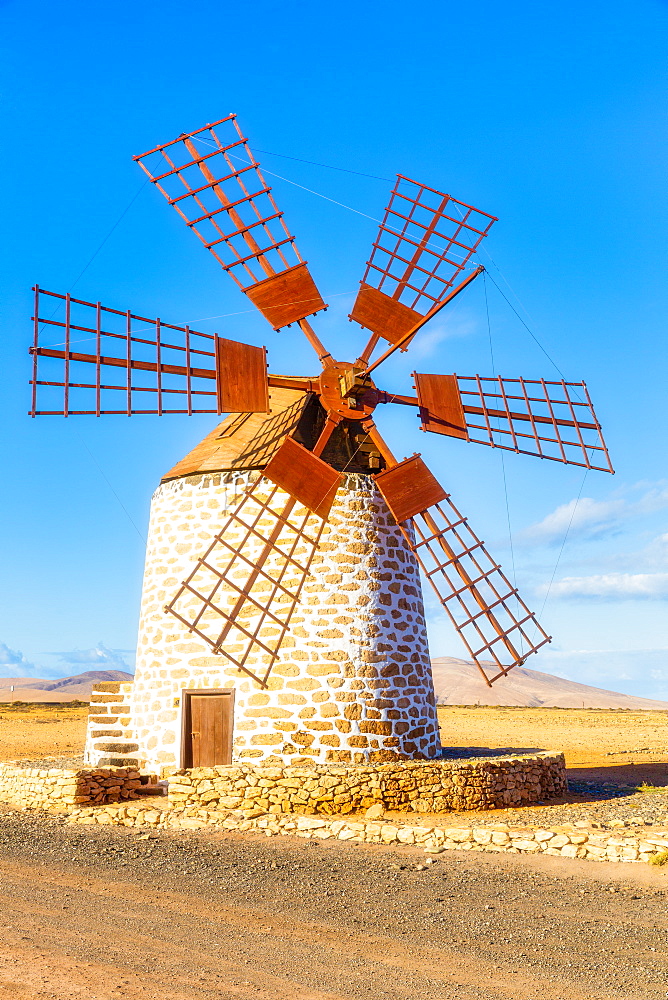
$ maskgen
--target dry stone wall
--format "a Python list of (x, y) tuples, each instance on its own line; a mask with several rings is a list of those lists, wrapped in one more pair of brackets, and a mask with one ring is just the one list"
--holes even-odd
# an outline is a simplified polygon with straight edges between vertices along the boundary
[[(190, 476), (161, 484), (153, 497), (142, 602), (135, 684), (129, 697), (131, 726), (119, 725), (126, 744), (136, 744), (140, 765), (158, 769), (178, 766), (181, 760), (181, 709), (177, 703), (183, 689), (235, 689), (233, 761), (307, 761), (360, 763), (438, 755), (440, 744), (417, 562), (368, 475), (348, 475), (339, 490), (287, 636), (265, 690), (220, 655), (213, 655), (204, 642), (163, 609), (256, 473), (221, 473)], [(106, 739), (90, 735), (88, 760), (93, 760)], [(238, 530), (226, 536), (232, 545), (239, 541)], [(280, 493), (277, 506), (287, 501), (287, 494)]]
[(96, 808), (76, 807), (71, 810), (67, 822), (85, 825), (120, 825), (150, 829), (204, 830), (211, 828), (226, 832), (260, 834), (268, 837), (283, 836), (421, 848), (428, 855), (436, 855), (449, 850), (558, 856), (600, 862), (634, 863), (649, 862), (668, 851), (668, 831), (664, 828), (643, 831), (621, 830), (612, 835), (583, 828), (587, 824), (567, 824), (551, 827), (514, 827), (504, 823), (451, 827), (422, 822), (409, 823), (383, 819), (336, 819), (297, 814), (276, 815), (257, 808), (249, 810), (229, 810), (191, 806), (166, 807), (162, 804), (141, 802)]
[(0, 763), (0, 800), (20, 808), (35, 809), (63, 808), (83, 804), (103, 804), (136, 798), (136, 790), (142, 784), (139, 772), (133, 769), (123, 768), (70, 769), (29, 766), (11, 763)]
[(378, 806), (385, 810), (427, 813), (489, 809), (524, 805), (565, 794), (567, 785), (563, 754), (542, 753), (533, 756), (488, 758), (465, 761), (404, 761), (368, 766), (353, 765), (265, 766), (243, 764), (176, 771), (169, 779), (169, 795), (171, 803), (229, 809), (255, 807), (271, 813), (343, 814)]

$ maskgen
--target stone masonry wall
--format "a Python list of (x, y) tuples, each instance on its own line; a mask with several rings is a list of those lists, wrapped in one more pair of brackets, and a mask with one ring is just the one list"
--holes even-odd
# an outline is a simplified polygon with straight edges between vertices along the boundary
[(35, 767), (11, 763), (0, 763), (0, 800), (20, 808), (38, 809), (59, 808), (84, 804), (104, 804), (137, 798), (136, 790), (141, 784), (139, 772), (133, 769), (121, 768), (71, 769)]
[[(264, 690), (221, 655), (212, 655), (205, 643), (163, 609), (255, 474), (222, 473), (191, 476), (162, 484), (153, 498), (144, 583), (135, 681), (130, 700), (132, 726), (127, 728), (129, 744), (137, 744), (140, 765), (159, 769), (180, 764), (181, 707), (175, 704), (183, 689), (235, 689), (233, 760), (307, 761), (360, 763), (438, 755), (440, 744), (417, 562), (369, 476), (349, 474), (337, 495), (288, 634)], [(233, 545), (239, 537), (232, 531), (228, 538)], [(287, 494), (280, 494), (277, 506), (287, 501)]]
[(241, 809), (256, 808), (269, 813), (344, 814), (377, 806), (387, 810), (435, 813), (519, 806), (565, 794), (567, 785), (563, 754), (540, 753), (534, 756), (487, 758), (464, 761), (401, 761), (370, 766), (313, 764), (306, 766), (234, 765), (176, 771), (169, 779), (169, 799), (174, 805), (203, 806), (208, 808)]
[[(166, 808), (155, 804), (133, 803), (101, 807), (73, 807), (66, 822), (74, 824), (120, 825), (151, 830), (172, 829), (193, 831), (210, 828), (225, 832), (268, 836), (290, 836), (319, 840), (332, 839), (354, 843), (381, 844), (422, 849), (426, 855), (438, 855), (447, 850), (560, 856), (599, 862), (656, 863), (656, 858), (668, 853), (668, 832), (665, 828), (636, 830), (619, 829), (611, 835), (603, 831), (586, 829), (587, 824), (566, 824), (544, 827), (527, 826), (513, 827), (505, 823), (483, 823), (473, 826), (447, 827), (428, 820), (414, 823), (383, 819), (325, 818), (294, 814), (277, 815), (256, 810), (226, 810), (195, 807)], [(427, 857), (425, 865), (435, 859)]]
[(84, 762), (98, 766), (109, 765), (132, 766), (136, 767), (138, 763), (138, 745), (135, 741), (135, 728), (132, 721), (130, 699), (133, 686), (133, 682), (100, 682), (93, 686), (90, 703), (84, 758)]

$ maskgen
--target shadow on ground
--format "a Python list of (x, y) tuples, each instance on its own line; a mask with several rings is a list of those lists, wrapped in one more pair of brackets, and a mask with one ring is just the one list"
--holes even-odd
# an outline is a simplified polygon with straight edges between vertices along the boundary
[(521, 755), (540, 752), (544, 752), (546, 748), (538, 747), (479, 747), (475, 746), (471, 747), (457, 747), (453, 748), (444, 746), (442, 749), (442, 755), (445, 759), (454, 760), (460, 760), (472, 758), (493, 757), (516, 755)]
[(635, 788), (643, 784), (656, 787), (668, 787), (668, 762), (654, 762), (638, 763), (634, 763), (605, 766), (583, 766), (567, 768), (567, 773), (569, 780), (580, 782), (594, 781), (598, 784), (607, 783), (623, 786), (631, 786)]

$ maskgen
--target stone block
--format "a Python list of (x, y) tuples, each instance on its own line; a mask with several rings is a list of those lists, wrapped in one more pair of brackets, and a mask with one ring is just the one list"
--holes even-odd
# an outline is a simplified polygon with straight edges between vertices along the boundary
[(512, 846), (518, 850), (525, 853), (534, 853), (540, 850), (540, 845), (533, 840), (517, 839), (513, 839)]

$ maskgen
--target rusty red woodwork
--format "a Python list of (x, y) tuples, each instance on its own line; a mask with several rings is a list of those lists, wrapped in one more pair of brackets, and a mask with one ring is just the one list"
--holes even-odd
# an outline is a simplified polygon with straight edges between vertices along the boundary
[[(562, 381), (531, 380), (519, 378), (484, 377), (476, 376), (456, 376), (464, 411), (469, 441), (600, 471), (613, 472), (607, 448), (585, 384)], [(424, 429), (436, 430), (430, 426)]]
[(192, 329), (94, 303), (35, 287), (34, 341), (30, 350), (33, 356), (33, 394), (31, 415), (77, 415), (197, 413), (219, 413), (214, 383), (216, 376), (215, 337)]
[(424, 374), (414, 372), (415, 387), (418, 395), (419, 413), (423, 430), (460, 438), (467, 439), (466, 421), (456, 377), (452, 375)]
[(327, 517), (342, 478), (341, 474), (288, 436), (264, 470), (264, 475), (306, 507), (322, 518)]
[(355, 321), (365, 328), (394, 344), (410, 330), (422, 316), (418, 313), (372, 286), (363, 283), (354, 304), (350, 319)]
[(236, 412), (270, 412), (266, 358), (266, 349), (216, 337), (216, 370), (218, 407), (219, 413)]
[[(297, 514), (295, 500), (282, 501), (278, 486), (271, 487), (265, 498), (267, 482), (260, 476), (231, 513), (164, 610), (178, 619), (214, 652), (223, 656), (264, 688), (296, 608), (326, 521), (314, 521), (310, 509)], [(228, 542), (230, 533), (235, 534), (235, 544)], [(228, 601), (231, 593), (236, 596), (232, 607)], [(266, 626), (271, 626), (271, 634), (266, 635)]]
[(418, 454), (407, 459), (373, 477), (395, 520), (400, 524), (429, 508), (447, 497), (447, 493), (440, 485)]
[(551, 640), (496, 562), (491, 558), (484, 545), (448, 496), (443, 503), (439, 503), (413, 518), (413, 533), (402, 526), (402, 532), (414, 553), (423, 572), (488, 685), (495, 681)]
[(246, 289), (247, 296), (276, 330), (300, 320), (326, 307), (324, 302), (308, 270), (305, 262), (294, 267), (276, 274)]
[[(397, 310), (392, 303), (400, 305), (416, 313), (418, 317), (426, 315), (461, 277), (471, 257), (497, 218), (437, 190), (398, 174), (397, 179), (362, 279), (360, 291), (350, 317), (392, 342), (399, 338), (394, 328), (405, 323), (404, 333), (411, 327), (403, 310)], [(383, 322), (389, 322), (388, 333), (383, 330)], [(368, 288), (376, 289), (374, 296)]]
[(234, 114), (133, 158), (204, 245), (246, 293), (275, 328), (299, 321), (326, 307), (265, 180)]
[(201, 690), (182, 691), (182, 719), (183, 725), (181, 754), (183, 767), (208, 767), (231, 764), (232, 760), (233, 728), (234, 690), (218, 690), (211, 691)]

